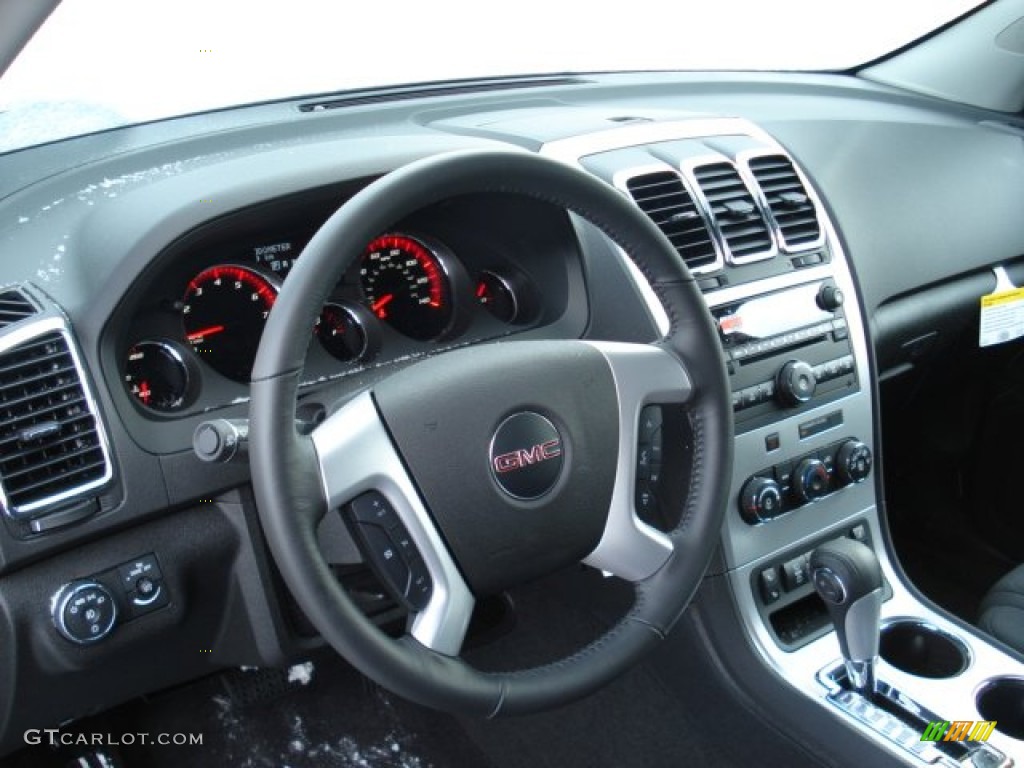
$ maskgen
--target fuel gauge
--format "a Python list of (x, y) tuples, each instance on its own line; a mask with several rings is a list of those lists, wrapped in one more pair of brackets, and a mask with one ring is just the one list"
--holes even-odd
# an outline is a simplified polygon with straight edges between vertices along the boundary
[(192, 392), (192, 376), (183, 354), (173, 342), (162, 340), (151, 340), (137, 343), (129, 349), (124, 370), (124, 381), (129, 394), (141, 405), (157, 412), (171, 412), (179, 410), (188, 405)]
[(531, 321), (535, 312), (535, 303), (533, 299), (533, 293), (527, 280), (516, 274), (505, 274), (488, 270), (478, 274), (475, 291), (476, 301), (504, 324), (522, 324)]

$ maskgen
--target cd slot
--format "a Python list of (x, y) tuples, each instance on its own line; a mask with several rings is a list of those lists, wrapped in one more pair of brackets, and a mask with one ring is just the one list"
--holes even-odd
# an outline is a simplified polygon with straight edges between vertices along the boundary
[(729, 351), (732, 359), (742, 366), (763, 360), (797, 348), (801, 348), (818, 342), (824, 339), (831, 333), (845, 338), (846, 318), (839, 317), (834, 319), (791, 331), (768, 338), (736, 344)]
[[(794, 341), (784, 344), (772, 344), (769, 349), (746, 355), (737, 360), (742, 367), (748, 365), (819, 342), (827, 338), (827, 332), (823, 332), (818, 335), (804, 338), (799, 341)], [(771, 343), (779, 339), (772, 339)]]

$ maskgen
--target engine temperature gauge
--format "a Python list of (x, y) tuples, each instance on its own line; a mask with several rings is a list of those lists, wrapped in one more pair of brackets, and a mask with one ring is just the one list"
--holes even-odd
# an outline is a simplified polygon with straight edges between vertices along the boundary
[(150, 409), (161, 412), (173, 412), (187, 406), (190, 397), (192, 377), (183, 355), (171, 341), (141, 341), (129, 349), (124, 370), (124, 382), (128, 391), (138, 403)]
[(380, 348), (380, 332), (378, 320), (372, 313), (362, 306), (345, 302), (334, 302), (325, 304), (315, 328), (316, 335), (326, 350), (337, 359), (345, 362), (365, 360), (373, 357)]

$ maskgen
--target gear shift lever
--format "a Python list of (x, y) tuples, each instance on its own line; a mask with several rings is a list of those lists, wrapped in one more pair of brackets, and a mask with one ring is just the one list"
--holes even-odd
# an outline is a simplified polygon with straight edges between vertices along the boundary
[(851, 539), (839, 539), (822, 544), (811, 555), (810, 568), (813, 585), (826, 604), (836, 631), (848, 676), (855, 690), (868, 695), (875, 692), (875, 670), (879, 649), (880, 613), (883, 593), (881, 568), (877, 558), (871, 548)]

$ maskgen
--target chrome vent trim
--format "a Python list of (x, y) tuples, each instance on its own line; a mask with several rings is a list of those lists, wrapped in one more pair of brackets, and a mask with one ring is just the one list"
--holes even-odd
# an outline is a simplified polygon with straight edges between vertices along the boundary
[(796, 252), (820, 247), (824, 242), (824, 231), (816, 203), (795, 164), (788, 156), (780, 153), (749, 153), (741, 159), (759, 188), (778, 240), (782, 248), (788, 252)]
[(716, 227), (722, 238), (727, 258), (731, 264), (741, 265), (772, 258), (778, 251), (768, 222), (757, 199), (738, 169), (731, 161), (723, 160), (695, 165), (691, 169), (698, 190), (706, 203)]
[(0, 329), (35, 315), (39, 312), (38, 307), (31, 301), (27, 295), (17, 288), (0, 289)]
[(632, 169), (616, 176), (615, 185), (626, 193), (665, 235), (694, 275), (698, 275), (718, 271), (724, 266), (724, 259), (706, 215), (679, 172), (666, 165)]
[(15, 519), (35, 518), (57, 504), (86, 494), (105, 485), (113, 475), (108, 441), (77, 350), (63, 318), (51, 316), (0, 334), (0, 500), (5, 514)]

